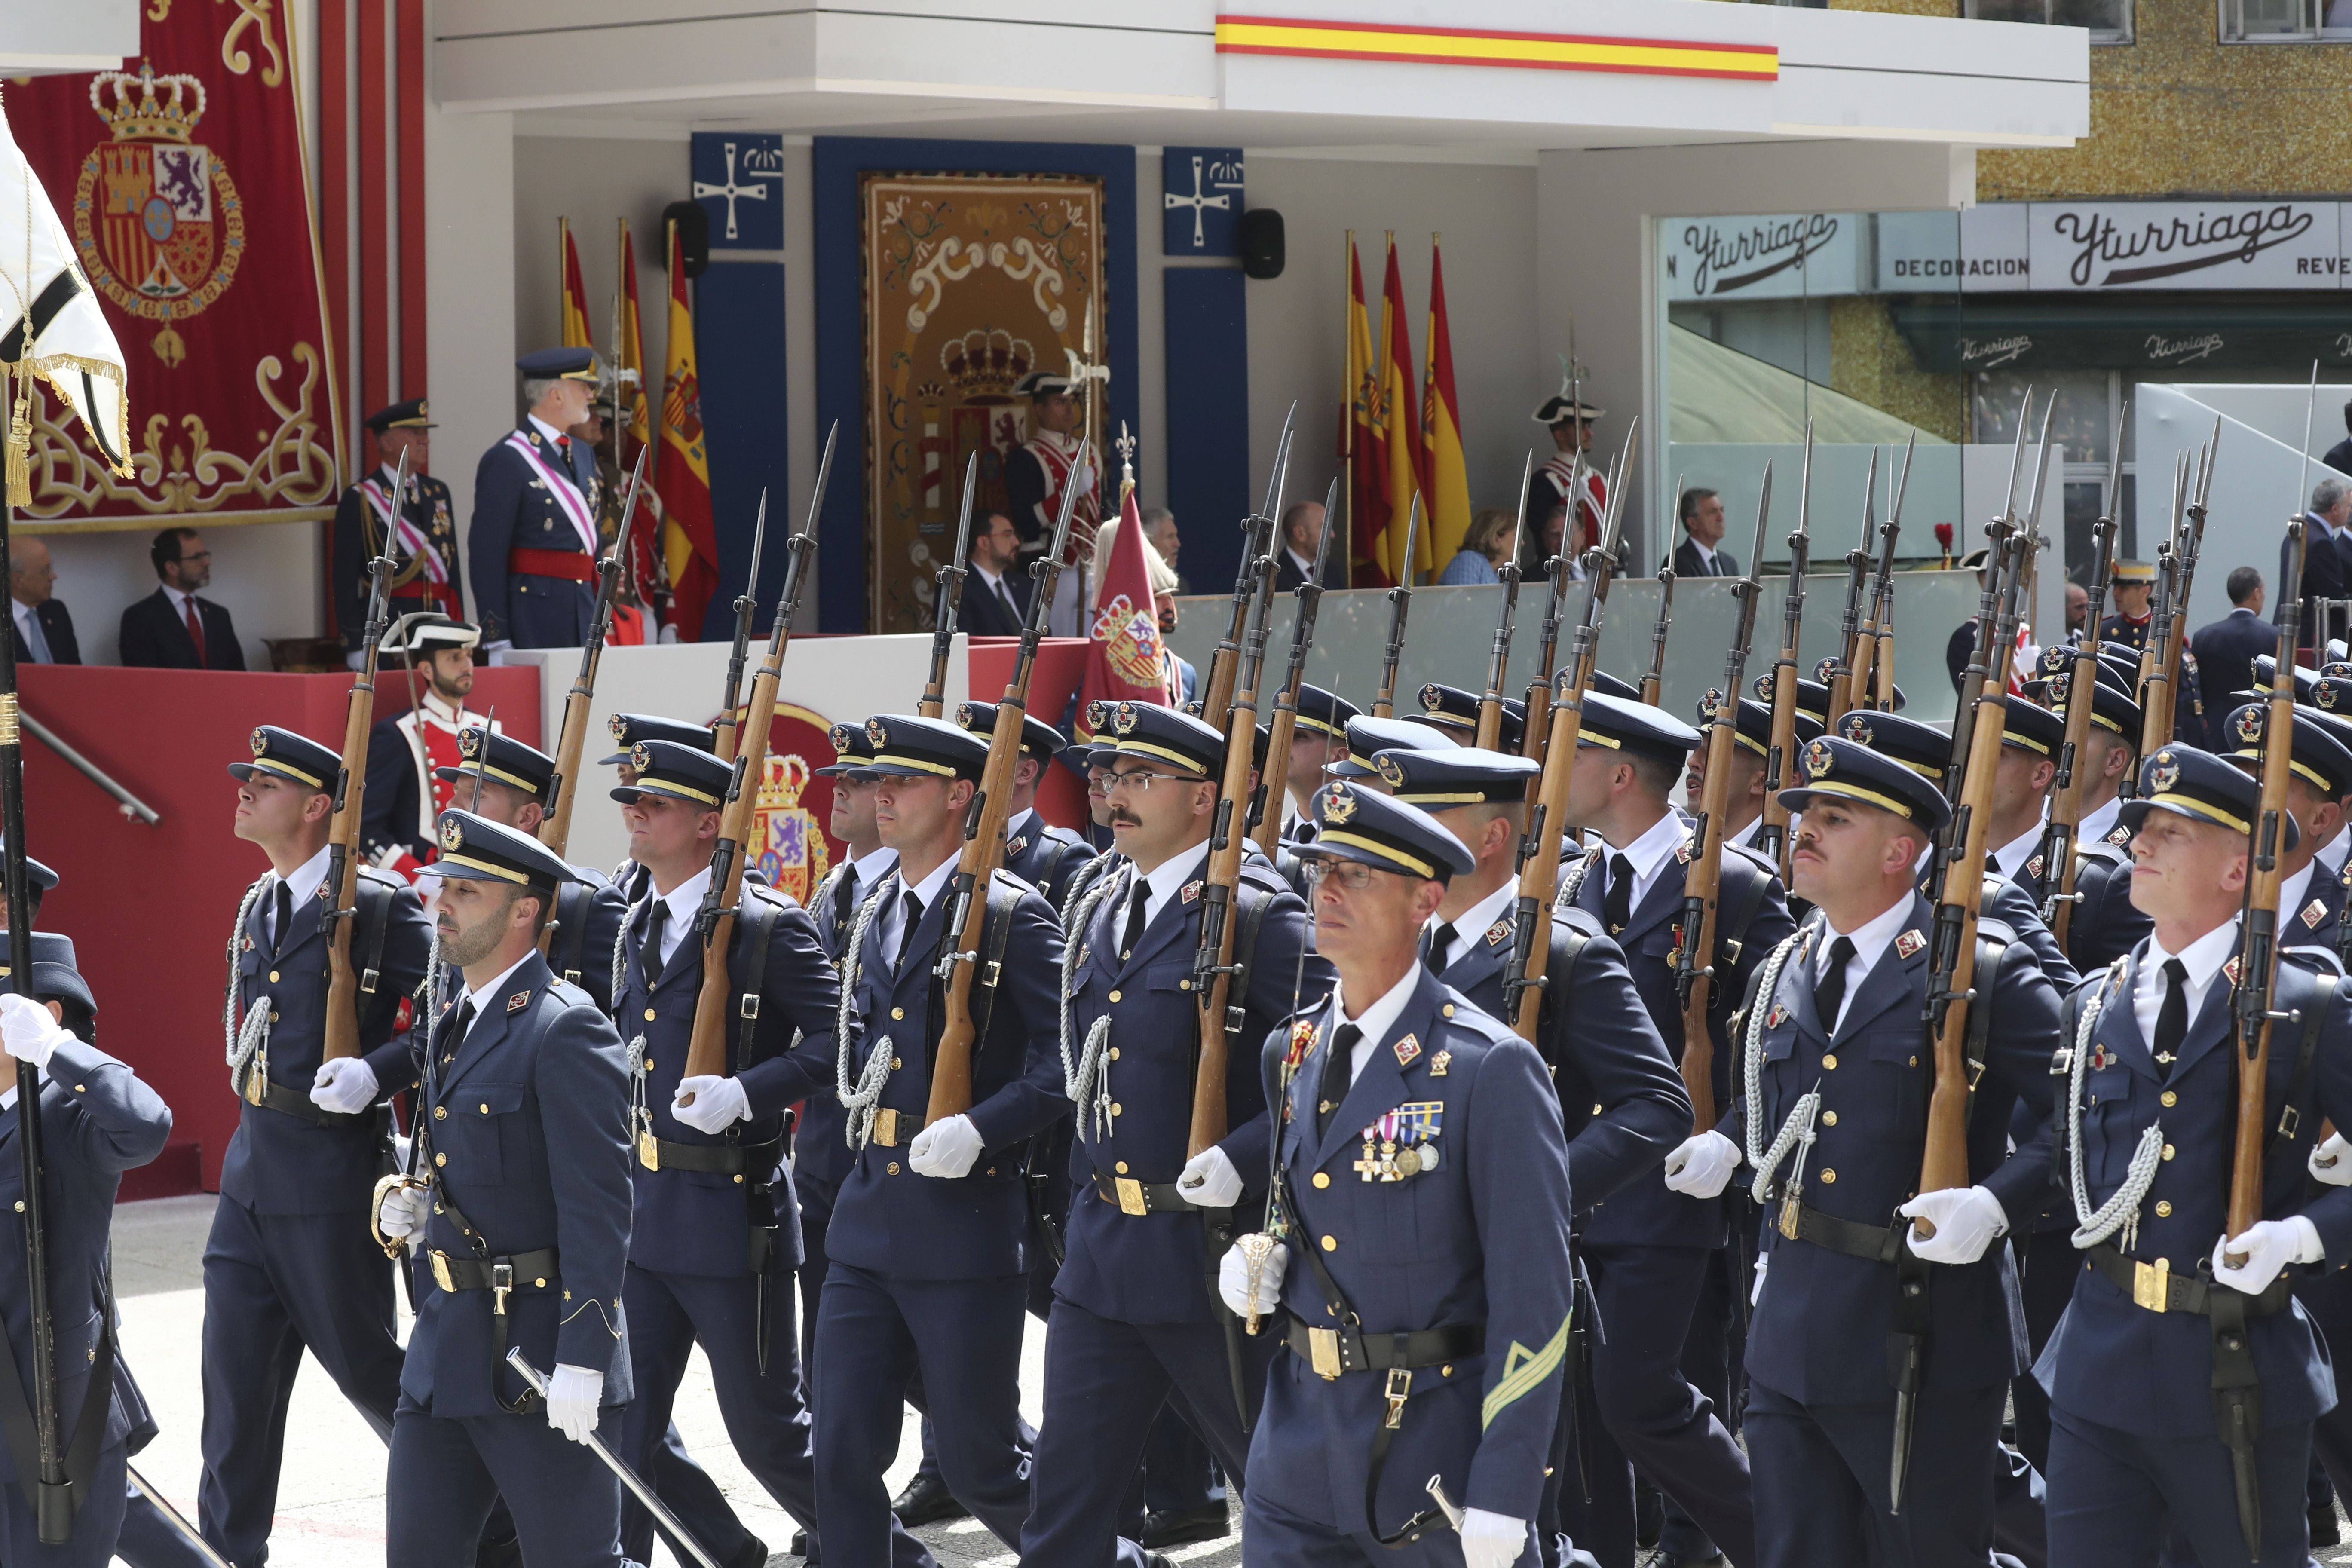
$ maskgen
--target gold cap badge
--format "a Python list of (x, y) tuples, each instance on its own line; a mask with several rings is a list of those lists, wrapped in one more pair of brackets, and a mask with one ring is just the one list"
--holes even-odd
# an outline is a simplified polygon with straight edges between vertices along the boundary
[(2265, 727), (2265, 712), (2260, 706), (2250, 704), (2239, 710), (2232, 722), (2232, 726), (2241, 742), (2250, 744), (2259, 742), (2263, 738)]
[(627, 727), (627, 720), (625, 715), (615, 713), (608, 717), (607, 727), (616, 742), (625, 740)]
[(251, 732), (249, 740), (251, 753), (257, 760), (268, 753), (268, 739), (265, 729), (257, 727)]
[(641, 774), (649, 769), (652, 758), (647, 742), (640, 741), (631, 750), (631, 766)]
[(845, 723), (836, 723), (829, 730), (829, 738), (838, 756), (846, 756), (855, 749), (860, 737), (860, 731)]
[(457, 737), (458, 748), (462, 756), (470, 759), (478, 756), (482, 748), (484, 732), (481, 729), (470, 727), (460, 731)]
[(1846, 739), (1865, 747), (1874, 745), (1874, 731), (1868, 719), (1863, 713), (1853, 712), (1848, 714), (1842, 722), (1840, 733)]
[(1333, 825), (1345, 825), (1355, 814), (1359, 805), (1350, 788), (1343, 783), (1333, 783), (1325, 789), (1323, 803), (1323, 820)]
[(1139, 722), (1139, 715), (1135, 704), (1131, 702), (1119, 702), (1114, 710), (1114, 726), (1118, 733), (1123, 736), (1133, 733)]
[(445, 852), (454, 852), (461, 848), (463, 844), (462, 818), (454, 814), (447, 814), (442, 820), (439, 836), (442, 847)]
[(1382, 753), (1377, 759), (1377, 768), (1382, 779), (1393, 788), (1402, 788), (1405, 782), (1404, 773), (1392, 755)]
[(2168, 751), (2158, 752), (2149, 766), (2148, 782), (2155, 792), (2168, 792), (2179, 781), (2180, 770), (2174, 754)]
[(887, 744), (887, 727), (879, 716), (867, 719), (865, 728), (869, 742), (877, 748)]
[(1816, 780), (1827, 777), (1835, 768), (1835, 757), (1833, 750), (1825, 739), (1818, 738), (1807, 744), (1804, 752), (1804, 762), (1808, 776)]
[(976, 728), (976, 717), (972, 704), (967, 701), (960, 704), (956, 713), (956, 721), (961, 728), (971, 731)]

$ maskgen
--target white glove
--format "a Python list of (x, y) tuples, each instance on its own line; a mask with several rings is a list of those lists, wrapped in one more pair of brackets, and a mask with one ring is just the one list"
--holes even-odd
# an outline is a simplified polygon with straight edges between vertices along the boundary
[(2340, 1132), (2331, 1132), (2328, 1137), (2315, 1146), (2307, 1161), (2307, 1168), (2311, 1176), (2323, 1184), (2334, 1186), (2352, 1185), (2352, 1143), (2348, 1143)]
[[(2325, 1260), (2325, 1247), (2311, 1219), (2297, 1214), (2284, 1220), (2261, 1220), (2237, 1237), (2226, 1237), (2217, 1245), (2212, 1259), (2215, 1281), (2248, 1294), (2258, 1294), (2268, 1287), (2288, 1263), (2315, 1264)], [(2232, 1268), (2225, 1261), (2227, 1254), (2243, 1255), (2243, 1265)]]
[(1230, 1208), (1239, 1200), (1244, 1189), (1243, 1177), (1221, 1147), (1212, 1145), (1186, 1164), (1177, 1182), (1180, 1192), (1187, 1203), (1205, 1208)]
[(698, 1075), (682, 1079), (670, 1109), (674, 1117), (690, 1128), (709, 1135), (719, 1134), (733, 1122), (749, 1118), (748, 1094), (735, 1078)]
[(2008, 1232), (2007, 1217), (1998, 1199), (1982, 1185), (1926, 1192), (1901, 1206), (1897, 1212), (1907, 1218), (1927, 1218), (1935, 1229), (1933, 1237), (1922, 1240), (1916, 1228), (1906, 1227), (1909, 1250), (1925, 1261), (1938, 1264), (1971, 1264), (1979, 1260), (1993, 1240)]
[(366, 1110), (375, 1100), (378, 1086), (374, 1072), (362, 1058), (346, 1058), (323, 1062), (318, 1070), (310, 1097), (320, 1110), (336, 1114), (352, 1114)]
[(548, 1423), (574, 1443), (584, 1443), (598, 1424), (604, 1373), (559, 1363), (548, 1387), (546, 1398)]
[(1751, 1289), (1749, 1304), (1751, 1308), (1760, 1304), (1760, 1298), (1764, 1289), (1769, 1258), (1769, 1253), (1759, 1253), (1756, 1259), (1754, 1280)]
[(385, 1237), (394, 1240), (404, 1240), (423, 1231), (430, 1205), (429, 1193), (425, 1187), (394, 1187), (387, 1192), (379, 1210), (378, 1227)]
[(913, 1139), (908, 1151), (908, 1167), (917, 1174), (946, 1179), (959, 1179), (969, 1173), (983, 1150), (982, 1138), (967, 1115), (961, 1114), (926, 1127)]
[(9, 1056), (39, 1068), (46, 1067), (58, 1041), (70, 1037), (42, 1003), (18, 994), (0, 994), (0, 1037)]
[(1237, 1317), (1269, 1316), (1279, 1307), (1282, 1282), (1286, 1269), (1287, 1247), (1277, 1242), (1271, 1247), (1259, 1272), (1255, 1298), (1250, 1289), (1250, 1265), (1241, 1247), (1228, 1248), (1220, 1263), (1218, 1289), (1222, 1300)]
[(1743, 1159), (1740, 1150), (1730, 1139), (1711, 1129), (1685, 1140), (1666, 1156), (1664, 1165), (1664, 1184), (1669, 1190), (1704, 1201), (1714, 1199), (1721, 1194)]
[(1465, 1510), (1459, 1534), (1466, 1568), (1508, 1568), (1524, 1552), (1530, 1537), (1527, 1521), (1473, 1507)]

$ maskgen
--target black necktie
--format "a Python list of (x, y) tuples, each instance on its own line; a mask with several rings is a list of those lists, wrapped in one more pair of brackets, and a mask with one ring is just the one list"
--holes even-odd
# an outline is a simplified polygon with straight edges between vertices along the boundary
[(1623, 931), (1630, 922), (1633, 871), (1629, 858), (1621, 853), (1613, 856), (1609, 862), (1610, 879), (1604, 896), (1603, 916), (1608, 933), (1613, 938)]
[(292, 897), (289, 885), (281, 879), (276, 888), (275, 907), (275, 927), (272, 936), (272, 951), (282, 950), (288, 941), (292, 917)]
[(1009, 621), (1017, 626), (1023, 623), (1023, 617), (1010, 592), (1009, 585), (1001, 578), (996, 584), (996, 595)]
[(1816, 1010), (1826, 1035), (1832, 1037), (1835, 1035), (1839, 1013), (1845, 993), (1848, 964), (1855, 951), (1851, 939), (1840, 935), (1831, 945), (1827, 969), (1817, 984), (1814, 993)]
[(2160, 1078), (2168, 1078), (2186, 1035), (2188, 1025), (2187, 990), (2189, 982), (2184, 963), (2175, 957), (2163, 965), (2168, 987), (2157, 1021), (2154, 1058)]
[(1442, 975), (1447, 966), (1447, 956), (1457, 934), (1455, 927), (1451, 921), (1439, 926), (1431, 938), (1426, 958), (1427, 966), (1433, 974)]
[(468, 996), (461, 1000), (455, 1011), (448, 1028), (441, 1035), (442, 1060), (445, 1065), (451, 1060), (461, 1044), (475, 1015), (472, 999)]
[(836, 936), (845, 935), (855, 910), (856, 890), (855, 871), (845, 868), (838, 880), (833, 899), (833, 909)]
[(895, 967), (903, 971), (913, 946), (917, 929), (922, 917), (924, 907), (921, 900), (909, 890), (904, 896), (902, 901), (902, 922), (901, 939)]
[(1130, 898), (1128, 917), (1120, 942), (1119, 957), (1123, 963), (1129, 958), (1147, 925), (1147, 907), (1150, 896), (1149, 885), (1139, 880)]
[(668, 907), (666, 900), (656, 900), (649, 914), (646, 939), (641, 954), (641, 964), (649, 990), (656, 984), (664, 966), (661, 951)]
[(1326, 1057), (1321, 1080), (1317, 1123), (1318, 1139), (1328, 1130), (1329, 1119), (1345, 1099), (1351, 1081), (1351, 1061), (1353, 1048), (1363, 1034), (1360, 1027), (1352, 1024), (1345, 1024), (1337, 1030)]

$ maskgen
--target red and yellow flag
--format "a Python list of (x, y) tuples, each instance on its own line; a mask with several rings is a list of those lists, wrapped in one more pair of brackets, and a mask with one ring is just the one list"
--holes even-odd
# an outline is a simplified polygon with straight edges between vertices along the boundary
[(1412, 355), (1400, 268), (1391, 233), (1389, 238), (1381, 337), (1377, 346), (1378, 418), (1384, 430), (1387, 517), (1376, 553), (1389, 584), (1404, 579), (1407, 573), (1427, 567), (1431, 553), (1425, 518), (1412, 562), (1404, 559), (1411, 503), (1421, 489), (1422, 446), (1412, 380)]
[(560, 217), (561, 314), (561, 347), (593, 347), (587, 310), (587, 296), (577, 250), (566, 219)]
[(1086, 718), (1088, 703), (1097, 700), (1169, 705), (1168, 679), (1171, 671), (1163, 658), (1139, 510), (1132, 490), (1122, 500), (1120, 523), (1114, 532), (1109, 559), (1101, 563), (1097, 606), (1089, 626), (1090, 644), (1077, 710), (1076, 735), (1082, 742), (1093, 736)]
[(1424, 521), (1417, 566), (1423, 569), (1452, 559), (1466, 533), (1471, 517), (1465, 465), (1460, 435), (1447, 313), (1437, 236), (1433, 234), (1429, 320), (1421, 413)]
[[(634, 247), (626, 217), (619, 219), (621, 283), (618, 340), (614, 347), (617, 370), (637, 372), (635, 384), (623, 383), (624, 412), (620, 424), (627, 445), (640, 448), (651, 444), (653, 436), (645, 374), (641, 310)], [(649, 475), (638, 505), (638, 515), (629, 535), (629, 579), (644, 600), (651, 604), (662, 574), (659, 569), (661, 501), (651, 473), (653, 463), (649, 460)]]
[(1348, 322), (1342, 415), (1342, 450), (1348, 454), (1350, 506), (1349, 546), (1350, 586), (1384, 586), (1388, 581), (1377, 544), (1386, 523), (1384, 433), (1373, 416), (1379, 396), (1370, 323), (1353, 231), (1348, 235)]
[(705, 616), (719, 583), (718, 558), (698, 384), (691, 300), (675, 224), (667, 231), (669, 300), (658, 470), (664, 506), (662, 549), (672, 593), (670, 622), (681, 641), (701, 640)]

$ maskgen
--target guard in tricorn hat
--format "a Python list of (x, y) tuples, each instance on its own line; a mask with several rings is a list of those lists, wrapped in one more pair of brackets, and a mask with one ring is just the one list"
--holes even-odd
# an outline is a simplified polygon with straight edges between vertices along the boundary
[(479, 628), (433, 610), (403, 615), (387, 631), (381, 647), (388, 679), (404, 684), (412, 700), (406, 709), (375, 723), (370, 734), (361, 836), (362, 851), (372, 863), (413, 879), (434, 857), (435, 826), (440, 812), (455, 803), (450, 781), (440, 773), (461, 763), (457, 740), (462, 730), (484, 721), (468, 705), (481, 635)]

